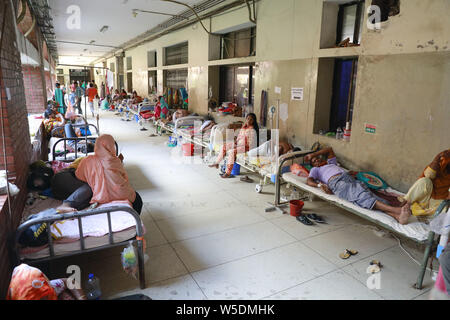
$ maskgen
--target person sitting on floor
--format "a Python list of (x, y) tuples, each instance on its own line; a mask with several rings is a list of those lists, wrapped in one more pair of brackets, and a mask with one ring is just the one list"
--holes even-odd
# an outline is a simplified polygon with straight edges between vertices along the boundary
[[(334, 194), (340, 198), (346, 200), (366, 209), (382, 211), (394, 218), (401, 224), (407, 224), (411, 212), (408, 205), (401, 207), (393, 207), (387, 204), (386, 200), (382, 199), (371, 192), (367, 186), (362, 182), (355, 179), (348, 173), (338, 165), (336, 157), (332, 148), (330, 147), (305, 156), (305, 162), (311, 162), (313, 167), (310, 171), (310, 175), (306, 183), (310, 186), (319, 188), (328, 194)], [(327, 154), (327, 161), (322, 158)]]
[(134, 210), (140, 214), (143, 206), (142, 200), (139, 194), (131, 187), (126, 170), (123, 165), (123, 156), (116, 157), (116, 148), (114, 138), (110, 135), (105, 134), (97, 138), (94, 149), (95, 154), (88, 156), (81, 161), (78, 166), (75, 173), (76, 178), (87, 183), (92, 190), (92, 197), (89, 203), (105, 204), (114, 201), (128, 201), (132, 206)]
[(219, 168), (219, 164), (225, 157), (227, 154), (227, 163), (226, 170), (225, 174), (221, 175), (222, 178), (230, 178), (233, 167), (236, 160), (237, 154), (248, 152), (250, 150), (259, 145), (259, 127), (257, 121), (256, 115), (254, 113), (250, 113), (246, 118), (246, 121), (240, 130), (238, 136), (234, 138), (234, 142), (225, 143), (220, 152), (214, 164), (209, 166), (212, 167)]
[(407, 194), (403, 199), (411, 209), (413, 215), (417, 216), (430, 215), (434, 214), (434, 213), (444, 199), (450, 200), (450, 194), (449, 190), (450, 186), (450, 149), (442, 152), (437, 155), (432, 162), (424, 171), (421, 176), (409, 190)]

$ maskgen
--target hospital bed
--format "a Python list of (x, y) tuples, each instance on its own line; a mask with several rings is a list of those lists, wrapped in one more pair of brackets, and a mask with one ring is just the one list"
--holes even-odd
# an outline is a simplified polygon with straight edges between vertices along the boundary
[(147, 130), (144, 126), (144, 122), (151, 121), (154, 119), (148, 118), (147, 119), (143, 117), (143, 112), (148, 111), (153, 111), (155, 107), (156, 103), (144, 102), (137, 105), (130, 105), (130, 104), (126, 106), (125, 118), (126, 122), (130, 120), (130, 117), (138, 123), (141, 128), (140, 130), (143, 131)]
[[(348, 201), (341, 199), (334, 195), (329, 195), (320, 189), (312, 187), (307, 184), (307, 178), (296, 175), (290, 172), (283, 172), (283, 167), (286, 162), (294, 159), (303, 158), (307, 155), (313, 153), (313, 151), (302, 151), (281, 156), (279, 162), (275, 179), (275, 184), (276, 188), (275, 195), (275, 207), (279, 209), (288, 203), (281, 203), (280, 195), (281, 185), (284, 183), (288, 183), (313, 196), (317, 197), (341, 208), (373, 223), (395, 234), (405, 237), (425, 246), (425, 251), (415, 288), (422, 289), (424, 275), (433, 246), (437, 243), (436, 235), (431, 230), (427, 221), (422, 221), (413, 216), (409, 220), (408, 224), (404, 225), (400, 224), (392, 217), (380, 211), (364, 209)], [(436, 211), (435, 216), (439, 215), (445, 208), (450, 206), (450, 201), (444, 201)], [(402, 196), (404, 194), (389, 187), (386, 191)]]
[[(102, 205), (95, 209), (90, 209), (71, 213), (59, 214), (42, 218), (28, 220), (22, 223), (16, 231), (14, 248), (15, 256), (15, 266), (22, 263), (33, 264), (64, 258), (115, 247), (127, 246), (131, 243), (137, 246), (137, 257), (140, 287), (143, 290), (146, 286), (145, 281), (144, 258), (144, 228), (140, 216), (130, 205), (112, 203)], [(48, 233), (48, 243), (40, 247), (24, 247), (20, 242), (21, 235), (31, 226), (44, 224), (51, 227)]]
[(85, 133), (90, 134), (81, 137), (71, 138), (58, 138), (54, 137), (50, 138), (49, 145), (50, 154), (49, 155), (49, 159), (54, 161), (55, 160), (67, 162), (68, 161), (73, 161), (82, 156), (86, 156), (90, 154), (87, 150), (87, 146), (85, 152), (80, 151), (81, 146), (87, 142), (96, 144), (95, 142), (99, 135), (99, 130), (95, 125), (91, 124), (73, 124), (72, 126), (75, 130), (84, 129)]

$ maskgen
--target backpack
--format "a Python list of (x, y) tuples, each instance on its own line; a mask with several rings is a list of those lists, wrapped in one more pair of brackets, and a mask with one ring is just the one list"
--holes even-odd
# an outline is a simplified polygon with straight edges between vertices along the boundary
[[(49, 226), (45, 223), (39, 223), (41, 224), (32, 225), (21, 234), (19, 238), (19, 243), (24, 246), (29, 247), (39, 247), (48, 244), (48, 232)], [(56, 209), (48, 209), (33, 215), (29, 216), (26, 221), (37, 218), (43, 218), (51, 216), (54, 216), (58, 214)]]

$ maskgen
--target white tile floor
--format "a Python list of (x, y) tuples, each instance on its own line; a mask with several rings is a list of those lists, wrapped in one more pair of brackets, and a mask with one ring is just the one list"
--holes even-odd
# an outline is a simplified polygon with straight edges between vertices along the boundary
[[(105, 299), (137, 293), (143, 293), (155, 299), (374, 299), (426, 299), (433, 284), (428, 271), (424, 282), (425, 288), (421, 292), (412, 288), (420, 268), (399, 247), (396, 239), (389, 236), (384, 238), (377, 237), (366, 221), (322, 201), (306, 202), (304, 211), (317, 213), (325, 218), (329, 224), (306, 227), (290, 216), (277, 212), (265, 212), (266, 203), (274, 200), (274, 186), (265, 187), (263, 194), (256, 194), (254, 184), (240, 182), (238, 178), (222, 180), (217, 171), (201, 164), (184, 164), (170, 156), (178, 151), (166, 146), (167, 137), (149, 137), (153, 130), (141, 132), (136, 122), (123, 122), (111, 113), (102, 113), (100, 132), (112, 134), (118, 142), (120, 150), (125, 156), (125, 164), (132, 184), (142, 196), (145, 205), (141, 216), (146, 228), (147, 252), (149, 259), (146, 265), (147, 288), (140, 291), (137, 281), (124, 273), (120, 263), (121, 248), (65, 259), (51, 268), (60, 272), (70, 264), (80, 264), (84, 277), (91, 271), (100, 277)], [(365, 272), (371, 259), (379, 259), (384, 266), (380, 275), (381, 289), (369, 289), (366, 283), (370, 275)], [(342, 261), (337, 255), (346, 248), (356, 249), (360, 254)], [(404, 246), (420, 261), (423, 254), (416, 245), (406, 242)]]

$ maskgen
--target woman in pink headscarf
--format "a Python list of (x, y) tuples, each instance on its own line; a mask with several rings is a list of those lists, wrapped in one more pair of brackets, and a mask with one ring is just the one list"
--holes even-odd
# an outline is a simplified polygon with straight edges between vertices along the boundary
[(110, 135), (101, 135), (96, 141), (94, 150), (95, 154), (87, 157), (83, 159), (76, 170), (75, 174), (78, 179), (87, 183), (92, 190), (93, 195), (90, 203), (95, 203), (102, 204), (109, 203), (113, 201), (127, 201), (132, 205), (134, 210), (140, 214), (143, 204), (140, 196), (131, 186), (129, 182), (128, 176), (122, 164), (123, 156), (116, 157), (116, 148), (114, 138)]

